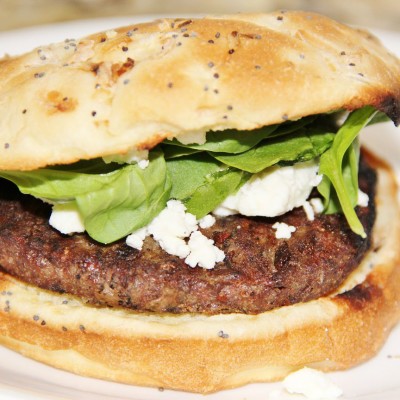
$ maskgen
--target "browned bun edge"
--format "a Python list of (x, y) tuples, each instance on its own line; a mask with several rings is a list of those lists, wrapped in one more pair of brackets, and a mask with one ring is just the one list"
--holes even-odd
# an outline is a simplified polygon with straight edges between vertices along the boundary
[(208, 316), (196, 315), (170, 315), (136, 314), (130, 311), (92, 307), (84, 304), (74, 297), (52, 293), (25, 284), (4, 273), (0, 273), (0, 343), (26, 356), (53, 366), (82, 375), (137, 385), (160, 387), (204, 393), (235, 387), (249, 383), (278, 380), (295, 370), (304, 366), (318, 368), (324, 371), (344, 369), (357, 364), (373, 356), (380, 348), (400, 315), (400, 256), (399, 252), (400, 234), (400, 213), (396, 197), (397, 190), (394, 175), (386, 165), (369, 155), (369, 158), (378, 169), (377, 215), (372, 248), (358, 269), (340, 289), (341, 293), (306, 303), (281, 308), (255, 316), (238, 314)]
[(79, 160), (124, 153), (133, 148), (151, 148), (164, 139), (195, 133), (228, 129), (250, 130), (307, 116), (342, 109), (353, 110), (369, 104), (385, 112), (396, 122), (400, 123), (400, 61), (386, 50), (378, 40), (366, 32), (351, 28), (323, 16), (308, 12), (289, 11), (264, 14), (241, 14), (195, 19), (163, 19), (102, 32), (83, 38), (41, 47), (21, 56), (0, 60), (0, 170), (31, 170), (55, 164), (68, 164)]

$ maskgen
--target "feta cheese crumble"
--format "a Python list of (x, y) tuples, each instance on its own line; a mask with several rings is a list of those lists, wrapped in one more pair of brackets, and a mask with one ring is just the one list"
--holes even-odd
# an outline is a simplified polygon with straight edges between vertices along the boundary
[(276, 230), (275, 237), (278, 239), (289, 239), (291, 238), (291, 234), (295, 232), (296, 228), (292, 226), (285, 223), (277, 222), (271, 227)]
[(224, 216), (236, 214), (240, 214), (248, 216), (256, 216), (273, 217), (281, 215), (293, 209), (293, 208), (302, 206), (311, 193), (311, 190), (321, 182), (322, 176), (318, 174), (318, 163), (314, 160), (285, 167), (273, 167), (252, 176), (249, 181), (242, 186), (236, 194), (227, 197), (222, 204), (213, 211), (213, 215)]
[(214, 241), (210, 239), (205, 236), (199, 231), (194, 231), (191, 235), (188, 244), (190, 250), (190, 254), (186, 257), (185, 261), (189, 266), (193, 268), (199, 266), (206, 269), (210, 269), (214, 268), (216, 262), (220, 262), (224, 260), (225, 256), (224, 252), (215, 246), (214, 245)]
[(357, 205), (363, 207), (367, 207), (369, 202), (369, 196), (365, 193), (358, 189), (358, 194)]
[(51, 226), (59, 231), (64, 234), (78, 233), (86, 231), (80, 214), (74, 203), (61, 203), (59, 204), (54, 204), (52, 210), (49, 222)]
[(307, 201), (307, 199), (302, 205), (307, 217), (308, 221), (313, 221), (315, 218), (315, 214), (320, 214), (323, 212), (324, 208), (323, 203), (321, 199), (317, 197), (318, 198), (313, 198)]
[(215, 218), (210, 215), (198, 221), (194, 215), (186, 212), (186, 208), (183, 203), (177, 200), (171, 200), (167, 202), (167, 207), (146, 227), (142, 228), (128, 236), (126, 240), (126, 244), (141, 251), (143, 246), (143, 242), (146, 236), (151, 235), (167, 253), (183, 258), (187, 264), (193, 268), (197, 266), (208, 269), (212, 269), (217, 262), (223, 261), (225, 254), (215, 246), (213, 241), (202, 234), (198, 229), (199, 225), (203, 228), (212, 226), (215, 222)]
[(329, 380), (323, 372), (311, 368), (305, 367), (287, 376), (283, 381), (283, 385), (287, 392), (291, 394), (303, 394), (307, 399), (314, 400), (329, 400), (339, 398), (343, 393), (343, 391)]

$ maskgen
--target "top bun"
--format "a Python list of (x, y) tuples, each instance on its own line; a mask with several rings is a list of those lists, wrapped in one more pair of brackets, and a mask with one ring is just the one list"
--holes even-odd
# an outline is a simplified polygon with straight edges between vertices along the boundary
[(247, 130), (309, 115), (341, 109), (351, 110), (367, 105), (372, 105), (388, 114), (397, 124), (400, 120), (400, 61), (392, 55), (369, 33), (352, 29), (314, 13), (289, 11), (266, 14), (241, 14), (199, 19), (164, 19), (103, 32), (77, 40), (68, 39), (61, 43), (41, 47), (24, 55), (0, 60), (0, 169), (26, 170), (114, 154), (122, 154), (133, 148), (142, 149), (151, 148), (164, 139), (188, 133), (232, 128)]

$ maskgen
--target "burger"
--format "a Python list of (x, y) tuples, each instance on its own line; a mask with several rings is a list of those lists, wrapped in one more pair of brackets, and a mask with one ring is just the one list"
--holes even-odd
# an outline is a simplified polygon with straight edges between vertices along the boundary
[(368, 32), (357, 30), (310, 12), (281, 11), (269, 14), (242, 14), (196, 19), (165, 19), (121, 28), (41, 47), (21, 56), (4, 58), (0, 64), (0, 343), (29, 357), (81, 375), (134, 384), (205, 393), (256, 382), (277, 380), (306, 365), (325, 371), (349, 368), (375, 355), (400, 317), (400, 226), (395, 177), (389, 166), (359, 145), (359, 133), (365, 126), (390, 119), (396, 124), (400, 122), (400, 62)]

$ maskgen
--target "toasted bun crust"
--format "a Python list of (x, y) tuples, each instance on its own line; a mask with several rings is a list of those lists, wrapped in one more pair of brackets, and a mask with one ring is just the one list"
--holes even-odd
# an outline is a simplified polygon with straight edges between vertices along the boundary
[(379, 164), (377, 203), (378, 216), (374, 232), (373, 247), (358, 269), (334, 295), (306, 303), (281, 308), (258, 315), (233, 314), (209, 316), (193, 315), (166, 315), (136, 314), (129, 311), (91, 307), (70, 296), (55, 294), (26, 285), (3, 273), (0, 274), (0, 343), (47, 364), (83, 375), (133, 384), (168, 388), (205, 393), (238, 386), (251, 382), (276, 380), (305, 365), (327, 371), (347, 368), (368, 359), (376, 353), (400, 316), (400, 252), (400, 213), (396, 198), (396, 184), (390, 171), (383, 164)]
[(352, 109), (371, 104), (387, 113), (397, 123), (400, 119), (400, 61), (393, 56), (370, 34), (344, 26), (327, 18), (307, 12), (278, 12), (270, 14), (231, 15), (194, 20), (184, 19), (166, 19), (96, 34), (76, 41), (72, 40), (39, 48), (25, 55), (0, 61), (0, 169), (24, 170), (125, 152), (132, 148), (150, 148), (166, 137), (173, 137), (187, 133), (232, 128), (247, 130), (309, 115), (340, 109)]

